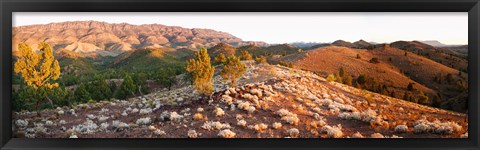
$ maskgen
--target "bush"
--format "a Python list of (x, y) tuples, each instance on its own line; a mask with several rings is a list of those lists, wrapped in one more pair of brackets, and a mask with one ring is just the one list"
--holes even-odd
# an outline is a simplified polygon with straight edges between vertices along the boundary
[(149, 88), (147, 83), (148, 75), (142, 72), (138, 72), (140, 73), (135, 73), (131, 75), (134, 84), (136, 88), (137, 89), (133, 92), (136, 93), (137, 93), (143, 96), (143, 95), (148, 93), (149, 92)]
[(378, 58), (375, 57), (369, 60), (370, 63), (374, 63), (375, 64), (380, 63), (378, 59)]
[(249, 51), (241, 51), (240, 59), (243, 60), (252, 60), (253, 59), (251, 54), (249, 53), (247, 52)]
[(343, 77), (341, 76), (337, 73), (335, 77), (336, 78), (335, 82), (342, 83), (343, 83)]
[[(123, 81), (121, 85), (120, 84), (120, 89), (115, 94), (115, 98), (120, 99), (125, 99), (130, 96), (134, 94), (134, 91), (136, 91), (136, 88), (132, 79), (130, 75), (127, 74), (123, 79)], [(136, 96), (135, 94), (134, 96)]]
[(357, 79), (357, 81), (360, 85), (364, 85), (366, 82), (366, 78), (367, 80), (366, 75), (362, 74), (361, 73)]
[(335, 76), (333, 74), (329, 74), (331, 75), (328, 75), (326, 79), (328, 82), (332, 82), (336, 80)]
[(191, 59), (187, 61), (187, 65), (186, 69), (189, 74), (192, 78), (193, 80), (194, 86), (198, 93), (205, 95), (210, 95), (213, 90), (213, 76), (215, 68), (211, 65), (210, 61), (210, 57), (207, 52), (206, 48), (201, 48), (200, 50), (196, 52), (195, 57), (194, 59)]
[(352, 85), (356, 88), (361, 88), (360, 84), (357, 82), (356, 82)]
[(350, 85), (351, 87), (352, 83), (352, 77), (348, 75), (347, 76), (343, 78), (343, 83), (347, 85)]
[(228, 57), (226, 62), (222, 68), (222, 70), (220, 73), (224, 81), (230, 81), (230, 86), (235, 86), (237, 78), (241, 77), (244, 73), (246, 71), (245, 66), (240, 60), (240, 59), (233, 55)]
[[(37, 111), (43, 109), (50, 109), (56, 107), (66, 106), (71, 104), (73, 100), (73, 93), (69, 90), (65, 88), (55, 88), (51, 89), (40, 87), (42, 88), (35, 88), (27, 86), (19, 90), (19, 91), (12, 93), (13, 100), (12, 103), (13, 110), (16, 111), (26, 110), (31, 111), (35, 110)], [(40, 103), (48, 100), (44, 98), (47, 97), (53, 102), (51, 104), (45, 103)]]
[(430, 103), (428, 95), (427, 97), (422, 91), (418, 94), (417, 98), (418, 96), (418, 103), (422, 104), (423, 105), (429, 105)]
[(407, 90), (409, 91), (413, 91), (416, 89), (413, 87), (414, 83), (409, 83), (407, 86)]
[(87, 91), (86, 86), (85, 84), (81, 83), (82, 84), (78, 85), (77, 89), (75, 90), (74, 95), (76, 102), (84, 103), (91, 99), (92, 99), (92, 98), (89, 92)]
[(259, 63), (266, 64), (267, 62), (267, 60), (265, 56), (259, 56), (261, 57), (256, 57), (255, 60), (258, 64)]
[(214, 58), (214, 62), (218, 64), (222, 64), (226, 63), (227, 59), (223, 53), (221, 53)]
[(341, 77), (345, 77), (346, 74), (345, 71), (344, 67), (340, 67), (338, 75)]
[(161, 68), (157, 73), (157, 74), (155, 78), (158, 83), (166, 87), (170, 90), (173, 85), (176, 84), (176, 75), (175, 71), (171, 68)]
[(442, 99), (441, 98), (439, 95), (440, 94), (435, 94), (434, 98), (433, 96), (432, 105), (434, 107), (441, 108)]
[(99, 75), (97, 75), (94, 77), (94, 81), (92, 81), (89, 83), (87, 83), (87, 90), (90, 94), (91, 98), (99, 100), (104, 100), (108, 99), (112, 96), (112, 92), (109, 85), (106, 81), (106, 79)]
[(293, 64), (294, 66), (293, 62), (286, 63), (286, 62), (281, 61), (280, 60), (279, 65), (291, 68), (293, 68)]

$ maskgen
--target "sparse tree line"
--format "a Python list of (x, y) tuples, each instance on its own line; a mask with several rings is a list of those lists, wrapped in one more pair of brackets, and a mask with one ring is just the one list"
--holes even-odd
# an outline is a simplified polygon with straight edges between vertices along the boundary
[[(58, 61), (54, 59), (52, 50), (49, 44), (45, 43), (41, 43), (39, 49), (41, 53), (36, 53), (36, 51), (26, 44), (22, 43), (18, 45), (22, 55), (14, 64), (14, 73), (19, 76), (14, 76), (14, 83), (19, 84), (20, 88), (16, 91), (12, 91), (13, 102), (13, 110), (17, 111), (24, 110), (36, 110), (59, 107), (104, 100), (119, 99), (123, 99), (136, 96), (141, 96), (150, 92), (149, 86), (147, 84), (147, 80), (152, 80), (166, 88), (171, 88), (176, 82), (175, 76), (184, 72), (183, 68), (174, 66), (170, 67), (165, 67), (155, 70), (151, 70), (147, 72), (130, 72), (125, 70), (115, 69), (107, 69), (101, 72), (97, 72), (80, 76), (68, 73), (62, 74)], [(117, 84), (114, 79), (124, 79)]]
[[(379, 82), (377, 78), (368, 76), (364, 74), (360, 74), (357, 78), (353, 78), (354, 76), (347, 73), (344, 67), (340, 67), (338, 71), (334, 74), (329, 74), (326, 79), (329, 82), (336, 82), (352, 86), (359, 89), (362, 89), (377, 93), (388, 96), (401, 99), (412, 102), (417, 103), (424, 105), (427, 105), (440, 108), (441, 106), (442, 99), (439, 94), (433, 95), (429, 95), (419, 90), (415, 89), (414, 84), (416, 83), (409, 83), (405, 89), (404, 93), (396, 93), (394, 89), (389, 88), (389, 86), (384, 83)], [(433, 96), (433, 99), (429, 98)], [(403, 98), (401, 95), (403, 94)]]
[[(24, 110), (31, 110), (51, 109), (57, 107), (76, 105), (76, 104), (116, 99), (124, 99), (132, 97), (142, 96), (150, 92), (149, 86), (147, 81), (152, 80), (166, 88), (170, 89), (177, 81), (176, 76), (183, 73), (187, 72), (188, 78), (194, 85), (197, 92), (205, 96), (211, 95), (213, 88), (213, 74), (215, 69), (211, 62), (206, 49), (202, 48), (196, 52), (194, 59), (188, 60), (185, 68), (176, 66), (174, 67), (164, 67), (156, 70), (131, 72), (123, 70), (108, 69), (102, 72), (89, 75), (78, 76), (68, 73), (61, 75), (61, 70), (58, 61), (54, 59), (51, 47), (46, 43), (41, 43), (39, 49), (41, 53), (38, 53), (27, 45), (22, 43), (18, 46), (22, 54), (14, 64), (14, 71), (18, 76), (15, 81), (21, 85), (17, 91), (13, 91), (13, 110), (17, 111)], [(226, 57), (222, 54), (216, 57), (214, 62), (220, 65), (222, 69), (220, 73), (224, 81), (229, 83), (230, 86), (235, 86), (238, 78), (242, 76), (246, 69), (241, 60), (253, 60), (252, 55), (245, 51), (238, 57), (234, 55)], [(262, 56), (255, 59), (258, 63), (266, 63), (266, 58)], [(122, 79), (121, 83), (111, 79)]]

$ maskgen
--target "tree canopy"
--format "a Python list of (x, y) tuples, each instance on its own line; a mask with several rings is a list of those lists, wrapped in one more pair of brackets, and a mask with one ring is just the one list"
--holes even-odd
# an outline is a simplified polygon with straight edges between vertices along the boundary
[(193, 80), (194, 86), (197, 92), (201, 94), (208, 95), (210, 95), (213, 90), (213, 76), (215, 68), (211, 65), (210, 58), (208, 54), (206, 49), (202, 47), (202, 48), (198, 50), (195, 54), (195, 58), (193, 59), (188, 60), (187, 63), (186, 69), (187, 71), (191, 76)]
[(235, 86), (237, 78), (241, 77), (244, 73), (246, 71), (245, 66), (240, 60), (240, 59), (233, 55), (228, 57), (226, 63), (223, 65), (222, 70), (220, 73), (224, 81), (230, 81), (229, 85), (231, 86)]

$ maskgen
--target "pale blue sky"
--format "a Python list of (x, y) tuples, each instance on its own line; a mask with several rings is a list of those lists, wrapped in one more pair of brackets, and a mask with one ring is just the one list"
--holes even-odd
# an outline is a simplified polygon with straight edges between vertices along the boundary
[(172, 26), (179, 26), (189, 28), (206, 28), (226, 32), (247, 41), (264, 41), (268, 43), (286, 43), (303, 41), (304, 42), (332, 42), (339, 39), (353, 42), (362, 39), (381, 43), (386, 42), (391, 42), (399, 40), (437, 40), (446, 44), (468, 44), (468, 12), (462, 12), (408, 13), (384, 13), (380, 12), (362, 13), (357, 12), (351, 13), (329, 13), (325, 12), (299, 13), (244, 13), (223, 12), (219, 13), (191, 12), (193, 13), (151, 12), (112, 12), (108, 13), (96, 12), (84, 12), (80, 13), (74, 12), (13, 12), (13, 26), (19, 26), (35, 24), (46, 24), (54, 22), (94, 20), (99, 21), (104, 21), (110, 23), (126, 23), (138, 25), (143, 24), (162, 24)]

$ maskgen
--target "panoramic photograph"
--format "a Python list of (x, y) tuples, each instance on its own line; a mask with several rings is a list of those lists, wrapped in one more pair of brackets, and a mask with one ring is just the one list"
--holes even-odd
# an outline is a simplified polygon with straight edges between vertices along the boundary
[(219, 13), (145, 12), (14, 12), (12, 20), (12, 129), (14, 138), (468, 138), (468, 12), (404, 13), (372, 12), (332, 13), (322, 12), (300, 13), (265, 13), (225, 12)]

